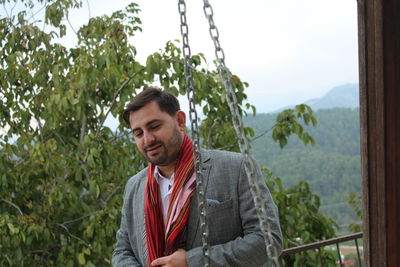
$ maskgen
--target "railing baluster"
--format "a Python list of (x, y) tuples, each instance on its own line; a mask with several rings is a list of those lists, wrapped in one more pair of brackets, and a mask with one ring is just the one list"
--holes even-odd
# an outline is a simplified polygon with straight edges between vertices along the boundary
[(319, 246), (318, 250), (319, 258), (319, 263), (320, 265), (318, 266), (323, 266), (322, 261), (321, 250)]
[(343, 266), (340, 252), (339, 243), (339, 242), (336, 243), (338, 255), (340, 263), (340, 266), (342, 266), (342, 264)]
[(358, 242), (356, 238), (355, 240), (356, 247), (357, 251), (358, 259), (359, 265), (358, 263), (359, 267), (361, 267), (361, 265), (362, 267), (360, 254)]
[(301, 266), (304, 266), (305, 259), (305, 255), (306, 251), (304, 251), (300, 254), (302, 255), (301, 259), (300, 263), (301, 261)]

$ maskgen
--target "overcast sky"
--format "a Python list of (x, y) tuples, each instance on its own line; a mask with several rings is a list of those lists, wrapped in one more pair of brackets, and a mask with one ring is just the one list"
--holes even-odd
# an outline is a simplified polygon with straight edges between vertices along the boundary
[[(252, 0), (245, 1), (233, 0), (210, 0), (214, 10), (214, 20), (219, 30), (221, 45), (225, 52), (227, 66), (244, 81), (250, 84), (248, 90), (249, 102), (255, 105), (259, 113), (272, 111), (287, 105), (300, 103), (312, 98), (321, 97), (334, 86), (358, 82), (357, 27), (357, 5), (356, 0)], [(143, 63), (148, 55), (163, 47), (168, 40), (181, 39), (177, 0), (138, 0), (141, 11), (143, 33), (137, 34), (131, 41), (137, 47), (139, 61)], [(187, 20), (189, 27), (189, 40), (193, 53), (204, 52), (210, 62), (214, 58), (213, 44), (209, 36), (208, 25), (203, 12), (202, 1), (187, 1)], [(129, 2), (125, 0), (89, 0), (89, 7), (85, 4), (81, 10), (71, 12), (70, 16), (73, 26), (77, 28), (89, 20), (89, 9), (91, 17), (106, 14), (125, 7)], [(62, 40), (68, 46), (73, 46), (76, 40), (70, 35)]]

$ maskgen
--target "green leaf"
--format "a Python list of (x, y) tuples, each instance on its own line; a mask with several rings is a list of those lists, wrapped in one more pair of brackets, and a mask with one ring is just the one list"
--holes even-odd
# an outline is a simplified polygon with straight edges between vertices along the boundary
[(78, 253), (77, 256), (78, 262), (80, 265), (84, 265), (86, 262), (85, 258), (84, 253)]
[(89, 255), (91, 254), (91, 250), (88, 248), (84, 248), (83, 251), (84, 254)]
[(7, 223), (7, 225), (10, 230), (10, 231), (12, 234), (16, 233), (16, 229), (13, 224), (9, 223)]

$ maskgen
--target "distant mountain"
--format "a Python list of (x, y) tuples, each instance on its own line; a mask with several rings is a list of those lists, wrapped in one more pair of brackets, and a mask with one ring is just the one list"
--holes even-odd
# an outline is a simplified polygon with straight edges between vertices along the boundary
[(305, 103), (311, 106), (313, 110), (324, 109), (334, 108), (338, 107), (351, 108), (355, 108), (359, 106), (359, 84), (346, 84), (339, 86), (335, 87), (329, 91), (326, 95), (321, 98), (314, 99), (310, 100)]
[[(327, 109), (339, 107), (346, 108), (354, 108), (359, 107), (359, 84), (349, 83), (347, 84), (341, 85), (333, 88), (321, 98), (316, 98), (308, 100), (304, 103), (310, 106), (314, 110)], [(283, 110), (288, 108), (292, 108), (294, 106), (286, 106), (274, 112), (279, 112)]]

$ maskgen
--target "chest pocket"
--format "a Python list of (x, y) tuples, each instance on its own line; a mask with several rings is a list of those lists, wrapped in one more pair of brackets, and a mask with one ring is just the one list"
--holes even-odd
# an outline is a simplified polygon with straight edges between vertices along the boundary
[(207, 220), (209, 231), (210, 244), (220, 244), (225, 243), (236, 238), (241, 232), (241, 228), (237, 218), (238, 216), (237, 211), (234, 210), (233, 200), (229, 199), (216, 205), (210, 206), (207, 207)]

